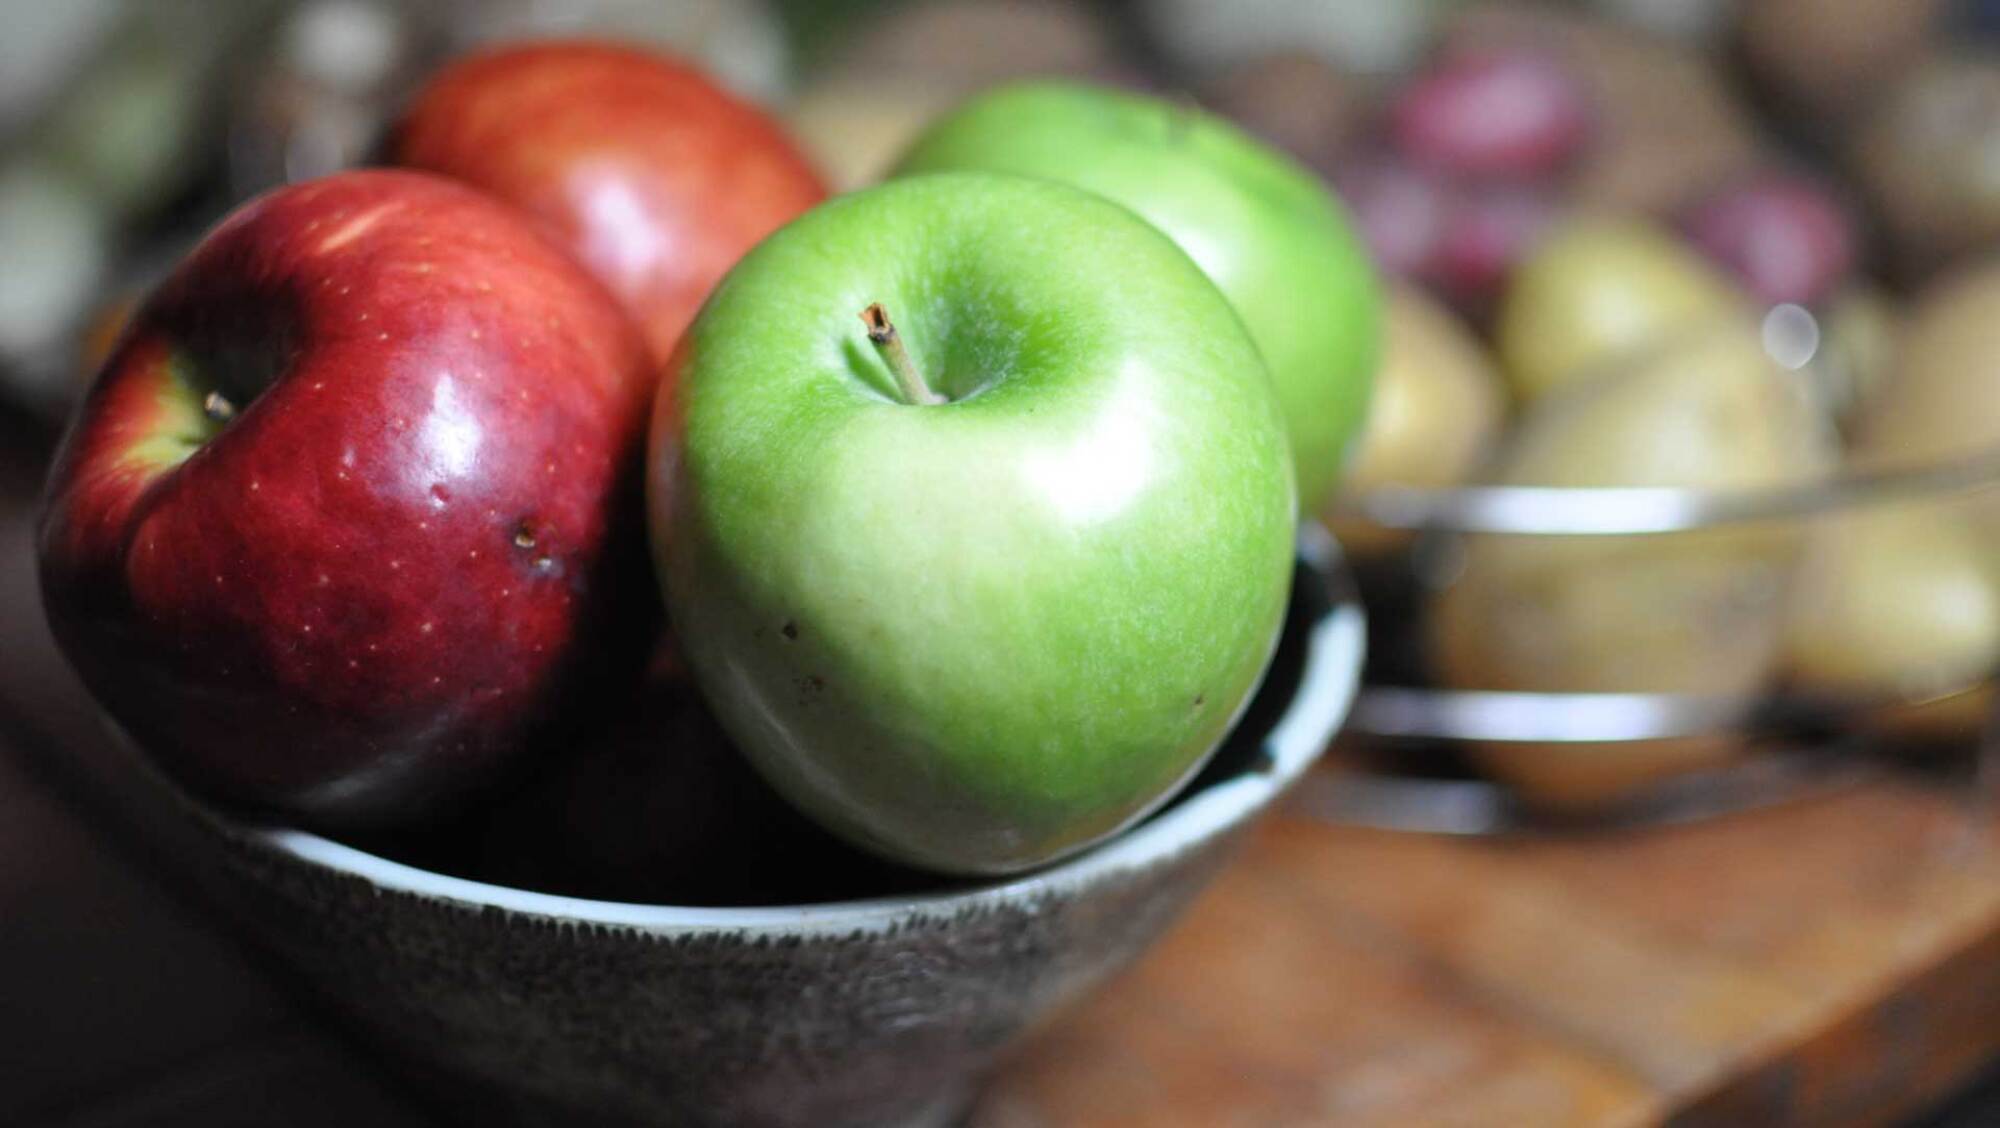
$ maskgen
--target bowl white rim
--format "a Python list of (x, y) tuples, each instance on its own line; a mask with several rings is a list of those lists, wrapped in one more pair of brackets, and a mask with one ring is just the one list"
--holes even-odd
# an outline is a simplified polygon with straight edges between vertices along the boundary
[[(218, 818), (239, 839), (300, 863), (359, 878), (380, 892), (455, 903), (472, 910), (496, 909), (557, 924), (616, 927), (664, 936), (699, 934), (839, 935), (888, 931), (921, 919), (945, 919), (1064, 894), (1183, 851), (1232, 828), (1280, 794), (1318, 758), (1346, 717), (1359, 685), (1365, 642), (1364, 615), (1357, 600), (1344, 597), (1309, 627), (1297, 691), (1265, 740), (1271, 766), (1218, 782), (1101, 845), (1024, 876), (936, 893), (791, 906), (705, 907), (618, 902), (536, 892), (441, 874), (398, 862), (295, 828), (234, 825)], [(1344, 568), (1337, 545), (1310, 523), (1301, 529), (1298, 552), (1308, 563), (1329, 573)]]

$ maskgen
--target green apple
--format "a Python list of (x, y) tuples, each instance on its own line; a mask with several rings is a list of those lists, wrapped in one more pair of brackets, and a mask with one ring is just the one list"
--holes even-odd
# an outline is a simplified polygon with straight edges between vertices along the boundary
[(976, 98), (927, 130), (899, 165), (899, 174), (952, 170), (981, 170), (1043, 177), (1091, 190), (1128, 207), (1166, 233), (1201, 266), (1233, 303), (1267, 362), (1287, 425), (1302, 506), (1316, 507), (1336, 485), (1367, 410), (1378, 352), (1380, 296), (1368, 258), (1337, 201), (1302, 167), (1222, 120), (1191, 106), (1073, 83), (1037, 82), (1003, 87)]
[(1259, 354), (1221, 294), (1171, 242), (1125, 210), (1085, 192), (1029, 178), (952, 173), (902, 180), (825, 203), (768, 238), (730, 272), (681, 342), (655, 422), (649, 476), (650, 527), (674, 623), (704, 691), (736, 743), (780, 792), (834, 831), (885, 856), (943, 871), (994, 874), (1033, 866), (1110, 835), (1151, 809), (1202, 763), (1241, 712), (1274, 649), (1289, 585), (1295, 501), (1282, 420)]

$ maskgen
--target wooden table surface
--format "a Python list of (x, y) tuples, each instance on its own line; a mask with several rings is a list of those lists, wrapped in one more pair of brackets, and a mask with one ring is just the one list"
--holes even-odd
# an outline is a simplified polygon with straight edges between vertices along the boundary
[[(1268, 821), (1178, 927), (1135, 970), (1031, 1040), (989, 1087), (972, 1119), (981, 1128), (1077, 1125), (1503, 1124), (1538, 1125), (1881, 1123), (1925, 1107), (2000, 1055), (2000, 828), (1946, 793), (1886, 781), (1778, 810), (1631, 836), (1495, 843), (1332, 828), (1290, 811)], [(35, 601), (22, 503), (0, 506), (0, 1124), (30, 1126), (426, 1125), (437, 1119), (175, 893), (132, 835), (90, 706), (51, 650)], [(1995, 1123), (1983, 1104), (1963, 1124)]]
[(1921, 1107), (2000, 1052), (2000, 830), (1933, 792), (1887, 783), (1777, 810), (1625, 838), (1493, 844), (1328, 827), (1288, 812), (1261, 826), (1242, 857), (1143, 964), (1028, 1047), (988, 1092), (982, 1122), (998, 1126), (1082, 1123), (1204, 1125), (1351, 1124), (1874, 1124)]

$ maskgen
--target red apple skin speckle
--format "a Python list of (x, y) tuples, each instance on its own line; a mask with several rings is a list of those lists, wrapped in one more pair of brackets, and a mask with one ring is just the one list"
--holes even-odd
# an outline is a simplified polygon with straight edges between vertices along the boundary
[[(329, 824), (406, 819), (489, 776), (626, 670), (636, 679), (659, 614), (645, 565), (638, 497), (641, 443), (654, 380), (639, 333), (602, 287), (509, 207), (443, 179), (405, 171), (353, 172), (278, 190), (239, 209), (194, 249), (142, 309), (81, 407), (52, 470), (39, 538), (47, 615), (64, 650), (107, 710), (174, 776), (207, 795)], [(237, 411), (206, 443), (177, 445), (170, 432), (199, 424), (203, 389), (221, 391)]]
[(826, 197), (826, 184), (773, 118), (727, 93), (696, 68), (654, 52), (606, 43), (555, 41), (503, 47), (466, 57), (445, 68), (419, 93), (391, 135), (390, 161), (459, 178), (530, 212), (609, 287), (639, 323), (657, 360), (663, 362), (713, 286), (759, 239)]

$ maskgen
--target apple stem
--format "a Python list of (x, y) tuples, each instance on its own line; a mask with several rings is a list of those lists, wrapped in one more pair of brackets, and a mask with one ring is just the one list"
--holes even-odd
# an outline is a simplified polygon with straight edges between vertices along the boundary
[(894, 375), (905, 402), (916, 405), (934, 405), (948, 402), (946, 398), (934, 392), (914, 365), (884, 307), (879, 303), (872, 303), (859, 315), (867, 328), (868, 337), (887, 366)]
[(219, 392), (210, 391), (204, 398), (202, 408), (205, 415), (212, 421), (219, 424), (229, 422), (236, 415), (236, 406)]

